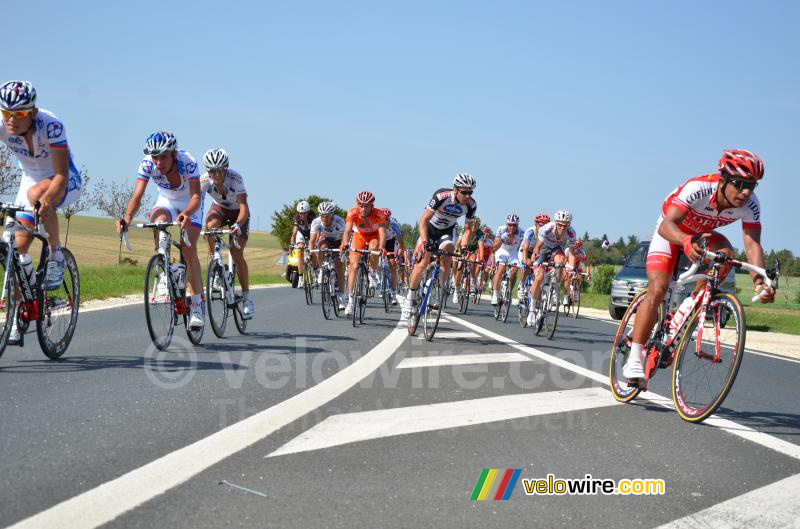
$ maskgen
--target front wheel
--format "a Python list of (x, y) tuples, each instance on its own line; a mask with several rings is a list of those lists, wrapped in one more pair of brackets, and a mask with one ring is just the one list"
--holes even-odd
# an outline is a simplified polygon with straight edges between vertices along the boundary
[(574, 285), (573, 288), (572, 304), (573, 308), (572, 315), (573, 319), (577, 319), (580, 308), (581, 302), (581, 286), (579, 282), (578, 284)]
[(320, 290), (321, 298), (321, 304), (323, 315), (326, 320), (332, 319), (334, 310), (333, 305), (338, 303), (335, 296), (332, 292), (332, 288), (330, 275), (326, 270), (323, 274)]
[(305, 297), (307, 305), (313, 304), (313, 272), (311, 266), (307, 263), (305, 264), (303, 273), (304, 283), (304, 287)]
[(80, 300), (80, 284), (77, 264), (73, 255), (68, 249), (62, 247), (65, 269), (64, 276), (60, 286), (54, 290), (44, 290), (42, 297), (43, 302), (39, 320), (37, 322), (37, 334), (40, 345), (47, 358), (56, 359), (62, 356), (71, 342), (77, 323)]
[(549, 299), (549, 310), (546, 311), (547, 320), (546, 321), (548, 335), (548, 339), (552, 340), (555, 333), (559, 316), (561, 301), (560, 290), (557, 284), (555, 285), (551, 285)]
[[(12, 268), (8, 274), (4, 289), (0, 296), (0, 355), (1, 357), (8, 344), (8, 339), (12, 328), (13, 320), (16, 316), (16, 277)], [(5, 253), (0, 253), (0, 275), (5, 277), (5, 266), (7, 257)], [(22, 333), (22, 328), (19, 332)]]
[(501, 291), (501, 296), (504, 304), (502, 308), (502, 320), (504, 324), (507, 320), (509, 312), (513, 299), (513, 291), (510, 282), (505, 282), (504, 288)]
[(708, 312), (704, 316), (702, 306), (693, 313), (679, 343), (673, 371), (672, 384), (673, 401), (680, 418), (690, 422), (701, 422), (715, 412), (731, 390), (743, 358), (746, 337), (745, 314), (737, 298), (730, 293), (718, 293), (711, 298)]
[(223, 268), (216, 261), (212, 261), (208, 271), (206, 289), (206, 297), (208, 309), (208, 314), (213, 332), (217, 337), (223, 338), (228, 318), (228, 308), (226, 292), (226, 287)]
[(147, 327), (153, 344), (160, 350), (166, 350), (170, 344), (174, 330), (175, 318), (175, 301), (170, 291), (171, 286), (165, 259), (162, 255), (158, 254), (151, 257), (146, 270), (144, 290), (144, 303)]
[(442, 287), (438, 276), (434, 275), (430, 287), (430, 293), (428, 296), (424, 314), (423, 326), (424, 336), (427, 341), (431, 341), (438, 327), (439, 320), (444, 307), (444, 304), (448, 289)]

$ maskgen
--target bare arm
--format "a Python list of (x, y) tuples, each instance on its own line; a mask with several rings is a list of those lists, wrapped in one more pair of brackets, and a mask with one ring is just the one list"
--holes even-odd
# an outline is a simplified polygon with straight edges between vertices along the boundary
[(353, 225), (352, 221), (348, 220), (346, 222), (344, 231), (340, 246), (340, 251), (343, 251), (345, 247), (349, 242)]
[(237, 224), (242, 225), (246, 222), (249, 217), (249, 206), (247, 200), (247, 193), (243, 193), (236, 196), (235, 199), (240, 206), (239, 210), (239, 214), (236, 221)]

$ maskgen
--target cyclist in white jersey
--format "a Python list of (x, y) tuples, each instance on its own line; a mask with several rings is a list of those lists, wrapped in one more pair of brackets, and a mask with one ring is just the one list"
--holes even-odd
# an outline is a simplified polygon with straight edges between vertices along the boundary
[[(537, 267), (531, 289), (531, 303), (536, 304), (539, 298), (547, 266), (540, 266), (551, 260), (560, 265), (568, 261), (564, 251), (567, 246), (574, 251), (576, 238), (575, 231), (571, 226), (573, 216), (571, 212), (564, 210), (558, 210), (554, 216), (554, 221), (547, 223), (539, 229), (538, 239), (533, 250), (533, 266)], [(574, 267), (574, 256), (571, 256), (566, 266), (567, 270), (571, 271)], [(560, 287), (562, 280), (562, 271), (559, 267), (557, 271), (557, 283)], [(529, 315), (529, 324), (533, 317)]]
[[(205, 218), (206, 228), (211, 229), (229, 226), (231, 235), (236, 237), (238, 248), (232, 244), (229, 248), (242, 289), (242, 310), (244, 319), (251, 319), (254, 315), (254, 307), (249, 290), (249, 269), (243, 253), (248, 240), (250, 215), (246, 189), (241, 174), (229, 168), (229, 157), (226, 151), (220, 148), (213, 148), (205, 153), (203, 160), (206, 171), (200, 178), (201, 193), (207, 194), (213, 202)], [(209, 255), (213, 252), (214, 240), (208, 236)]]
[[(335, 203), (330, 201), (320, 202), (317, 208), (318, 216), (312, 220), (310, 227), (309, 249), (318, 249), (339, 248), (347, 224), (340, 216), (335, 214), (337, 207)], [(341, 311), (345, 309), (347, 300), (341, 293), (344, 283), (343, 263), (337, 253), (334, 260), (337, 278), (337, 296)], [(321, 275), (321, 260), (318, 254), (312, 254), (313, 266), (319, 269)], [(321, 284), (321, 276), (317, 281)]]
[[(181, 240), (181, 251), (185, 259), (188, 284), (188, 290), (191, 294), (190, 328), (199, 328), (204, 325), (202, 299), (201, 295), (203, 291), (200, 267), (197, 251), (197, 243), (202, 225), (202, 199), (198, 166), (192, 155), (183, 150), (179, 150), (175, 136), (168, 132), (155, 132), (147, 138), (144, 150), (145, 157), (140, 163), (136, 185), (127, 207), (123, 225), (117, 220), (117, 232), (127, 228), (140, 207), (147, 184), (151, 180), (157, 185), (158, 197), (150, 213), (151, 222), (163, 222), (179, 221), (181, 230), (187, 231), (190, 246), (186, 247)], [(156, 232), (157, 237), (163, 236), (162, 232)]]
[[(80, 197), (82, 184), (81, 177), (73, 162), (71, 149), (68, 144), (63, 123), (50, 111), (36, 107), (36, 92), (32, 84), (26, 81), (9, 81), (0, 86), (0, 109), (2, 113), (2, 123), (0, 127), (0, 139), (17, 158), (22, 170), (22, 176), (15, 202), (30, 207), (36, 202), (40, 201), (40, 218), (48, 233), (49, 256), (44, 287), (49, 290), (57, 289), (63, 281), (65, 265), (59, 237), (59, 229), (56, 208), (69, 206)], [(26, 231), (19, 231), (16, 236), (20, 261), (25, 269), (32, 268), (32, 259), (28, 252), (32, 239)], [(25, 225), (32, 227), (34, 218), (31, 214), (19, 212), (16, 217)]]
[[(409, 283), (409, 291), (403, 307), (403, 317), (409, 318), (423, 274), (430, 261), (430, 254), (426, 248), (429, 241), (436, 243), (440, 249), (453, 251), (454, 247), (456, 223), (460, 217), (466, 215), (467, 219), (474, 218), (477, 207), (477, 203), (472, 197), (476, 184), (475, 178), (467, 173), (458, 173), (454, 179), (452, 189), (443, 188), (436, 191), (432, 197), (419, 220), (419, 237), (414, 254), (415, 263)], [(442, 282), (447, 281), (452, 260), (449, 256), (442, 256)], [(461, 245), (466, 247), (472, 236), (472, 227), (468, 223), (461, 238)]]
[(396, 291), (398, 278), (398, 262), (401, 255), (405, 254), (406, 248), (401, 227), (397, 220), (391, 216), (391, 210), (384, 208), (385, 215), (389, 220), (386, 229), (386, 240), (384, 246), (384, 250), (389, 253), (395, 253), (394, 257), (387, 260), (390, 270), (390, 292), (389, 290), (390, 301), (393, 305), (397, 305)]
[[(498, 267), (497, 272), (494, 276), (493, 281), (493, 290), (491, 300), (491, 305), (497, 305), (498, 301), (498, 293), (500, 282), (505, 272), (507, 266), (512, 267), (511, 276), (511, 287), (510, 291), (512, 292), (516, 283), (519, 260), (518, 255), (519, 250), (523, 241), (524, 232), (519, 228), (519, 217), (515, 214), (508, 214), (506, 221), (506, 225), (501, 226), (497, 229), (493, 245), (494, 256)], [(506, 304), (511, 300), (505, 300)]]

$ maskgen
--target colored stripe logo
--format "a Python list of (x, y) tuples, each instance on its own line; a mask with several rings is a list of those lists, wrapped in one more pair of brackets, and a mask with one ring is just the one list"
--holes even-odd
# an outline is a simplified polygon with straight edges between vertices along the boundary
[(511, 496), (521, 473), (521, 469), (483, 469), (470, 497), (470, 500), (484, 500), (488, 499), (499, 500), (508, 500)]

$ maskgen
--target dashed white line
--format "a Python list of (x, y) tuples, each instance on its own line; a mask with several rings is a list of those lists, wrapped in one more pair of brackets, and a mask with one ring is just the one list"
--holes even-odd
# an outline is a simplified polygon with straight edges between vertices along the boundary
[(473, 354), (432, 356), (426, 357), (414, 357), (406, 358), (399, 363), (396, 367), (397, 369), (420, 368), (444, 366), (498, 363), (528, 362), (533, 360), (529, 356), (514, 352), (510, 353), (495, 353)]

